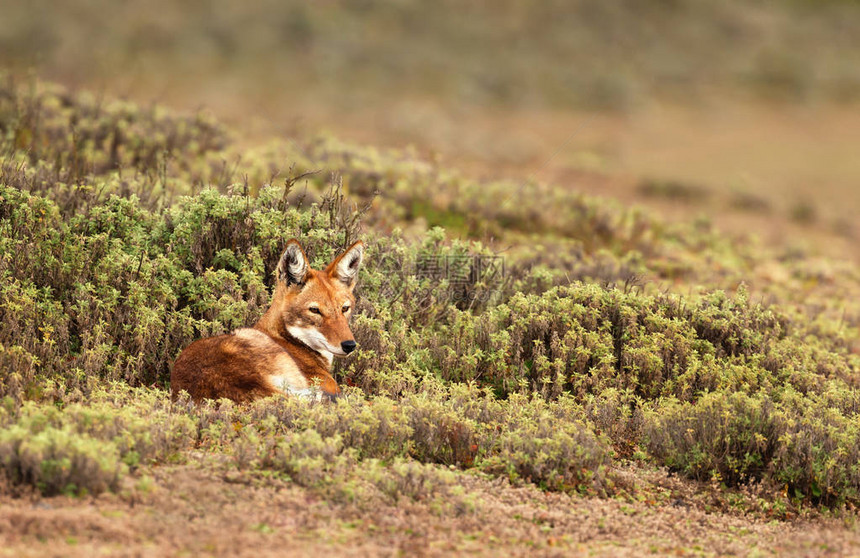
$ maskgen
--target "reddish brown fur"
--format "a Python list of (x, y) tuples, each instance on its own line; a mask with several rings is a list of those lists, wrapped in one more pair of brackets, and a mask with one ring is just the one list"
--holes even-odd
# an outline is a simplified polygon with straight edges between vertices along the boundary
[[(289, 328), (299, 328), (311, 335), (321, 334), (327, 344), (341, 351), (341, 342), (354, 341), (348, 322), (355, 301), (352, 292), (364, 246), (358, 241), (337, 258), (323, 271), (313, 270), (306, 266), (301, 279), (287, 273), (296, 264), (289, 254), (306, 259), (297, 241), (291, 239), (280, 263), (272, 304), (253, 328), (196, 341), (186, 348), (175, 362), (171, 377), (171, 388), (174, 396), (185, 390), (194, 400), (227, 398), (237, 402), (248, 402), (280, 391), (273, 381), (283, 377), (304, 379), (308, 386), (318, 386), (326, 395), (335, 396), (341, 392), (330, 372), (329, 350), (325, 354), (290, 333)], [(342, 262), (350, 264), (347, 270), (350, 275), (344, 277)], [(350, 306), (347, 312), (342, 312), (344, 301)], [(320, 314), (312, 313), (310, 307), (318, 307)], [(294, 375), (293, 364), (301, 376)], [(350, 260), (342, 260), (349, 254)]]

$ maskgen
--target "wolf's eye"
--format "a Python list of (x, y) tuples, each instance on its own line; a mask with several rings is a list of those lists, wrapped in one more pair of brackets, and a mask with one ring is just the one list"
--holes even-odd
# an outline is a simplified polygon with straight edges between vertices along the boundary
[(342, 307), (342, 311), (343, 313), (347, 313), (350, 309), (350, 306), (347, 304)]
[(315, 307), (309, 307), (309, 311), (312, 313), (320, 315), (322, 315), (322, 314), (319, 308), (314, 306)]

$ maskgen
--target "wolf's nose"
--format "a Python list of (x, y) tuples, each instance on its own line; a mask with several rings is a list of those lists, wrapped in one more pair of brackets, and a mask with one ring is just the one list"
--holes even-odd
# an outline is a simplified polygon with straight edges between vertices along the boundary
[(356, 343), (353, 339), (349, 341), (345, 341), (341, 343), (342, 350), (347, 354), (353, 351), (356, 347)]

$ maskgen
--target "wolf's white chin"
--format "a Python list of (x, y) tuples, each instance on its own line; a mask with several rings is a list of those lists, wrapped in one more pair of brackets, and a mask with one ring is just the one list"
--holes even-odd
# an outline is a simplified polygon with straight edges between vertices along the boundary
[(318, 352), (331, 363), (334, 354), (341, 356), (347, 354), (339, 348), (334, 347), (328, 343), (325, 337), (318, 330), (311, 328), (302, 328), (295, 326), (287, 327), (287, 329), (291, 336), (300, 341), (312, 349)]

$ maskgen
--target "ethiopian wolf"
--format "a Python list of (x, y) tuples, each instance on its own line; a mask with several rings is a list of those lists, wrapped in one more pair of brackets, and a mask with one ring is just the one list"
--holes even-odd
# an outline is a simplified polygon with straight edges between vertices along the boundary
[(271, 306), (253, 327), (239, 329), (229, 334), (197, 340), (184, 350), (174, 364), (171, 376), (171, 389), (174, 396), (185, 390), (193, 400), (227, 398), (237, 402), (246, 402), (278, 393), (321, 394), (333, 399), (339, 395), (340, 389), (330, 372), (333, 356), (345, 356), (357, 347), (348, 323), (355, 301), (353, 293), (364, 250), (363, 242), (356, 242), (321, 271), (310, 269), (306, 255), (297, 240), (291, 239), (278, 263), (276, 283)]

